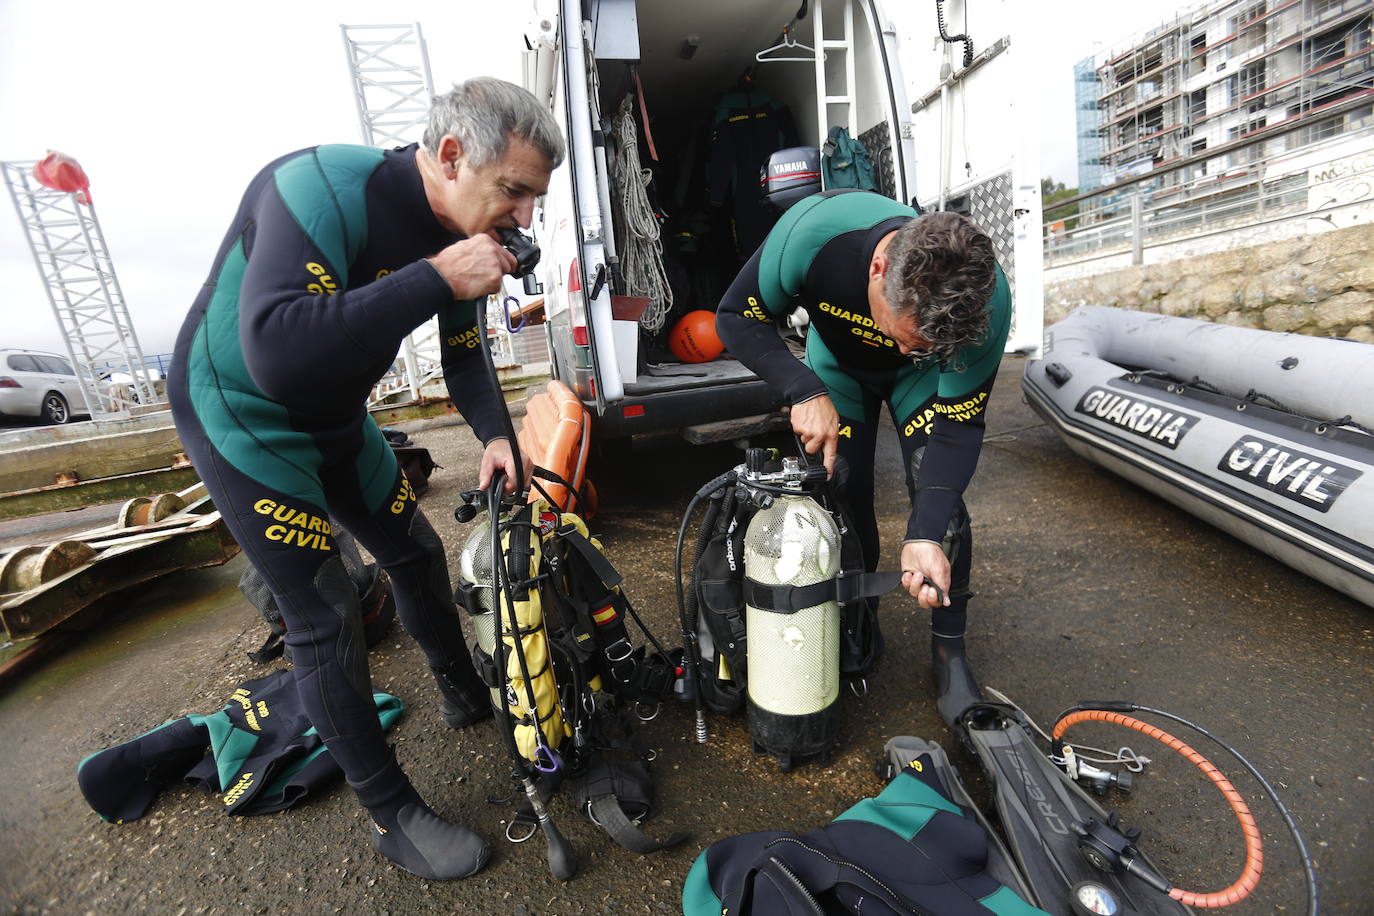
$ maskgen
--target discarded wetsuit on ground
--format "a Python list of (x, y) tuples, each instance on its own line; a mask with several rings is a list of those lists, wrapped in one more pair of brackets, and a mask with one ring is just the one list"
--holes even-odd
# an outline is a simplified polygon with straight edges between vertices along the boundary
[[(291, 807), (341, 772), (304, 713), (291, 671), (282, 670), (244, 683), (235, 690), (223, 709), (213, 715), (188, 715), (168, 722), (136, 738), (86, 757), (77, 766), (78, 783), (88, 803), (106, 821), (121, 823), (141, 818), (162, 788), (180, 779), (220, 796), (227, 814), (246, 815), (267, 813)], [(405, 707), (399, 698), (383, 693), (372, 694), (383, 730), (390, 728)]]
[(940, 746), (905, 738), (907, 745), (887, 751), (901, 769), (879, 796), (860, 801), (824, 827), (801, 835), (780, 831), (767, 831), (734, 836), (711, 845), (697, 858), (685, 882), (682, 899), (684, 916), (783, 916), (822, 913), (862, 913), (866, 916), (919, 913), (1031, 916), (1045, 913), (1026, 902), (1024, 890), (1004, 849), (976, 814)]

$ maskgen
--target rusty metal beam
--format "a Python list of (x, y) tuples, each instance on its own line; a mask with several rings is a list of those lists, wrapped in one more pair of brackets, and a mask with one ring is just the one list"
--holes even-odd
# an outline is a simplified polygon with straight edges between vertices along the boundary
[(225, 563), (240, 551), (221, 518), (198, 484), (174, 494), (165, 493), (155, 498), (139, 497), (125, 503), (118, 522), (51, 544), (20, 548), (0, 557), (0, 620), (10, 641), (32, 640), (108, 595), (176, 571)]
[(137, 496), (152, 496), (192, 485), (200, 479), (190, 466), (147, 471), (80, 482), (69, 485), (55, 485), (0, 494), (0, 520), (26, 517), (105, 503), (115, 502)]

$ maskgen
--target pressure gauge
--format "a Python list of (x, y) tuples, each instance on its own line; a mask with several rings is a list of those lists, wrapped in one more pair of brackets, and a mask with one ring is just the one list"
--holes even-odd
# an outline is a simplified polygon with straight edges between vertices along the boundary
[(1089, 880), (1078, 883), (1071, 888), (1069, 901), (1076, 916), (1118, 916), (1121, 912), (1121, 905), (1114, 892), (1101, 883)]

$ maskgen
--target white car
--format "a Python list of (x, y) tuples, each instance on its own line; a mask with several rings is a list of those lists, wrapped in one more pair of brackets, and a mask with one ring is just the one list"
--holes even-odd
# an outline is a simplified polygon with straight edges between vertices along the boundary
[(15, 349), (0, 349), (0, 419), (12, 417), (37, 417), (50, 424), (64, 424), (74, 416), (90, 416), (80, 381), (67, 357), (45, 352)]

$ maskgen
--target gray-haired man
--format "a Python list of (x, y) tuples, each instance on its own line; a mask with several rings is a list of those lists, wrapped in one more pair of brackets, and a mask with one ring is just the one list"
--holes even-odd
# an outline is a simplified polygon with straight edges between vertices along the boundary
[(333, 544), (329, 518), (340, 520), (389, 573), (401, 622), (423, 649), (440, 689), (443, 719), (456, 728), (490, 714), (488, 694), (472, 667), (452, 600), (444, 551), (379, 430), (365, 412), (365, 399), (411, 330), (437, 313), (443, 338), (443, 370), (451, 398), (485, 446), (478, 476), (484, 486), (498, 467), (513, 475), (512, 447), (502, 436), (500, 396), (485, 373), (475, 311), (516, 262), (496, 241), (496, 227), (529, 226), (533, 205), (565, 151), (552, 117), (526, 91), (500, 80), (478, 77), (435, 100), (424, 144), (386, 151), (334, 144), (291, 153), (270, 164), (252, 181), (177, 342), (168, 391), (181, 440), (236, 539), (273, 592), (286, 624), (301, 705), (372, 817), (374, 845), (400, 867), (432, 879), (462, 878), (479, 870), (489, 858), (488, 844), (470, 830), (442, 819), (425, 804), (386, 746), (373, 698), (357, 597)]

